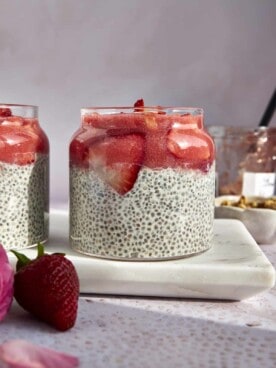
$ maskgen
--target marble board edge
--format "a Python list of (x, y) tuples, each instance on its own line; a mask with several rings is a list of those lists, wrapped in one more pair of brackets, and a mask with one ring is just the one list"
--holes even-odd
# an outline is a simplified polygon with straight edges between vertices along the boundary
[[(243, 273), (239, 271), (243, 279), (234, 281), (232, 270), (220, 270), (218, 266), (216, 271), (212, 270), (208, 273), (208, 266), (202, 273), (202, 264), (189, 264), (189, 257), (179, 260), (151, 262), (112, 261), (83, 255), (73, 251), (64, 245), (69, 243), (65, 228), (62, 238), (51, 233), (49, 243), (55, 242), (60, 245), (54, 251), (68, 252), (68, 257), (74, 264), (80, 277), (81, 293), (143, 296), (185, 298), (217, 299), (232, 300), (242, 300), (268, 290), (275, 285), (275, 270), (262, 251), (239, 220), (225, 220), (242, 227), (246, 238), (251, 245), (258, 252), (258, 256), (262, 263), (260, 267), (244, 267)], [(68, 215), (66, 211), (52, 210), (50, 217), (54, 221), (58, 218), (66, 222), (65, 227), (68, 225)], [(32, 248), (23, 250), (27, 255), (33, 256), (36, 251)], [(229, 278), (221, 283), (221, 271)], [(12, 265), (16, 263), (13, 255), (9, 255)], [(46, 251), (51, 247), (47, 244)], [(164, 266), (168, 268), (164, 273)]]

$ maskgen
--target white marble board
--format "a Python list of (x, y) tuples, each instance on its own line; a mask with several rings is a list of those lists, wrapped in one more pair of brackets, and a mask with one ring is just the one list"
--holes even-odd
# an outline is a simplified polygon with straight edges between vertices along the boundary
[[(101, 259), (87, 256), (77, 253), (70, 249), (68, 237), (68, 213), (64, 211), (56, 211), (52, 210), (50, 214), (50, 238), (46, 247), (46, 252), (64, 252), (76, 267), (80, 280), (81, 293), (131, 295), (163, 297), (241, 300), (242, 300), (274, 287), (275, 281), (275, 270), (253, 238), (242, 223), (238, 220), (216, 219), (214, 225), (214, 237), (211, 249), (199, 255), (187, 258), (167, 261), (139, 262), (118, 261)], [(23, 250), (27, 256), (35, 257), (37, 251), (33, 248)], [(15, 265), (15, 257), (9, 252), (10, 261)]]

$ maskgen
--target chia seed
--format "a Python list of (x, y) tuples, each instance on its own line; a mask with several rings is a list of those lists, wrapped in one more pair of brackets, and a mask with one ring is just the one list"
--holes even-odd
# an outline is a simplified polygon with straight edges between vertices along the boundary
[(213, 234), (215, 175), (215, 163), (207, 173), (197, 170), (174, 169), (170, 168), (159, 170), (144, 168), (140, 170), (136, 183), (130, 192), (123, 196), (116, 193), (102, 181), (97, 176), (92, 170), (72, 166), (70, 170), (70, 239), (71, 247), (75, 250), (89, 255), (113, 259), (136, 260), (152, 260), (176, 258), (186, 256), (204, 251), (210, 248)]
[(0, 164), (0, 242), (6, 250), (13, 249), (21, 249), (34, 246), (39, 242), (44, 243), (48, 238), (49, 216), (49, 160), (48, 155), (38, 154), (35, 163), (24, 165), (9, 164), (2, 162)]

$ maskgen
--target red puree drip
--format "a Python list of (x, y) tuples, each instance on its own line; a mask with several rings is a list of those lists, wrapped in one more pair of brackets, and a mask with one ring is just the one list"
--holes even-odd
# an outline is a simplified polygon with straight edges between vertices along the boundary
[(48, 138), (40, 127), (37, 119), (29, 118), (25, 118), (17, 116), (12, 116), (10, 111), (2, 111), (5, 110), (11, 110), (9, 109), (0, 109), (0, 162), (10, 163), (8, 164), (26, 165), (35, 162), (37, 153), (49, 153), (49, 145)]

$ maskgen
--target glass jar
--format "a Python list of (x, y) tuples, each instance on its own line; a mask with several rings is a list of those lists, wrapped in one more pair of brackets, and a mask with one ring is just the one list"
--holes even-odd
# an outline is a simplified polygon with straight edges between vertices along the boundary
[(276, 127), (262, 127), (255, 129), (253, 128), (224, 126), (209, 126), (208, 131), (213, 138), (215, 142), (217, 153), (216, 157), (217, 179), (217, 195), (240, 195), (251, 196), (270, 197), (275, 194), (276, 162)]
[(203, 110), (194, 108), (172, 108), (150, 107), (135, 108), (129, 107), (111, 108), (85, 108), (81, 110), (81, 126), (73, 136), (70, 145), (70, 242), (74, 250), (90, 255), (113, 259), (138, 260), (157, 260), (184, 257), (210, 249), (213, 231), (215, 181), (214, 146), (212, 139), (203, 129)]
[(34, 246), (39, 242), (44, 243), (48, 237), (49, 199), (49, 143), (47, 137), (41, 128), (38, 121), (38, 107), (34, 106), (4, 104), (0, 104), (0, 243), (7, 249), (19, 249)]

